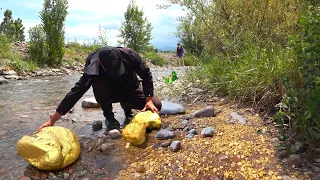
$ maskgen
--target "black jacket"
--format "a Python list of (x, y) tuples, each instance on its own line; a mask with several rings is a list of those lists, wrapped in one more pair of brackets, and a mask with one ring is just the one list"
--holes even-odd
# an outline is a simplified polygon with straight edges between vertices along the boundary
[[(137, 89), (140, 83), (137, 77), (138, 74), (142, 80), (143, 89), (145, 97), (153, 96), (154, 92), (152, 73), (147, 65), (135, 51), (129, 48), (117, 47), (120, 51), (124, 58), (124, 64), (126, 72), (118, 78), (110, 78), (104, 74), (97, 62), (92, 61), (95, 54), (99, 52), (102, 48), (95, 51), (90, 54), (86, 60), (85, 71), (83, 75), (80, 79), (62, 101), (56, 110), (59, 114), (65, 115), (76, 103), (85, 93), (92, 85), (93, 87), (94, 93), (98, 103), (107, 99), (99, 99), (99, 97), (103, 97), (107, 94), (110, 99), (117, 94), (121, 93), (125, 96), (127, 91), (133, 91)], [(107, 84), (103, 91), (94, 87), (102, 87), (97, 85), (97, 84), (102, 82)], [(97, 72), (93, 73), (86, 71), (90, 65), (93, 69), (97, 68)]]

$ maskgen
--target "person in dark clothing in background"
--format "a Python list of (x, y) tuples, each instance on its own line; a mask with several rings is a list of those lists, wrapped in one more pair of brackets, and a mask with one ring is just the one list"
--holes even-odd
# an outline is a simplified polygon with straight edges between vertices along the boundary
[[(132, 109), (138, 109), (143, 111), (148, 110), (155, 112), (160, 111), (162, 106), (161, 102), (154, 94), (153, 79), (149, 67), (142, 60), (138, 53), (129, 48), (119, 47), (109, 47), (104, 47), (93, 52), (87, 57), (83, 75), (80, 79), (62, 101), (50, 119), (41, 126), (40, 126), (38, 130), (48, 126), (53, 126), (55, 122), (68, 112), (85, 93), (92, 85), (94, 94), (97, 101), (101, 106), (107, 127), (107, 130), (118, 129), (120, 128), (120, 123), (114, 118), (114, 114), (112, 111), (112, 103), (120, 102), (121, 106), (124, 110), (126, 117), (125, 124), (129, 123)], [(136, 76), (139, 75), (142, 80), (142, 86)]]
[(179, 45), (181, 44), (179, 42), (177, 45), (176, 55), (178, 58), (178, 66), (181, 66), (181, 62), (183, 67), (184, 65), (184, 63), (183, 58), (185, 53), (184, 50), (183, 46)]

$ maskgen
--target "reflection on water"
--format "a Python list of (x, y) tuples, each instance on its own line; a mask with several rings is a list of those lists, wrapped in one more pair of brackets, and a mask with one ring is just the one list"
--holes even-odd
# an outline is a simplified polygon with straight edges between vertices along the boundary
[[(16, 179), (24, 174), (23, 172), (28, 163), (19, 156), (16, 152), (16, 143), (23, 135), (32, 133), (43, 123), (48, 120), (61, 101), (81, 76), (80, 74), (75, 74), (69, 75), (51, 77), (47, 77), (22, 81), (15, 81), (5, 85), (0, 86), (0, 171), (0, 179)], [(73, 130), (79, 135), (84, 135), (92, 133), (90, 126), (90, 123), (95, 120), (104, 120), (101, 109), (85, 110), (81, 108), (82, 99), (93, 96), (92, 88), (89, 90), (78, 102), (74, 108), (74, 113), (66, 115), (70, 121), (58, 121), (56, 125), (64, 126)], [(120, 121), (123, 121), (124, 117), (122, 110), (117, 102), (114, 106), (115, 117)], [(153, 72), (154, 80), (170, 74), (172, 72), (168, 70), (162, 71), (158, 70)], [(178, 76), (184, 70), (176, 70)]]

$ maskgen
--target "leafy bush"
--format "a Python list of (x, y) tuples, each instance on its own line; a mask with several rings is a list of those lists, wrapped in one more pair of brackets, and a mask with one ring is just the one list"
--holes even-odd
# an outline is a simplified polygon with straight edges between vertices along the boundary
[(15, 55), (12, 55), (10, 58), (11, 62), (10, 60), (9, 66), (13, 68), (16, 71), (21, 72), (23, 70), (36, 70), (38, 66), (36, 62), (28, 60), (25, 61), (23, 60), (19, 57)]
[(159, 66), (165, 66), (163, 65), (167, 64), (167, 60), (163, 58), (158, 54), (153, 51), (154, 52), (145, 52), (143, 55), (144, 58), (150, 60), (152, 64)]
[(29, 42), (30, 59), (42, 65), (47, 64), (48, 62), (48, 53), (47, 48), (48, 48), (47, 44), (45, 40), (45, 33), (43, 29), (40, 25), (37, 25), (29, 30), (30, 44)]
[(185, 66), (196, 66), (198, 61), (199, 61), (199, 58), (194, 57), (196, 56), (190, 55), (185, 55), (187, 56), (183, 57), (183, 59)]

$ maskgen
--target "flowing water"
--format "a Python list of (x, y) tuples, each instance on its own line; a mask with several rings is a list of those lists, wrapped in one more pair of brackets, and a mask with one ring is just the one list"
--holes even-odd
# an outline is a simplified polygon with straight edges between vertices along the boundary
[[(16, 179), (22, 175), (28, 163), (16, 153), (16, 142), (24, 135), (33, 133), (38, 127), (48, 120), (61, 101), (81, 76), (80, 74), (70, 74), (72, 75), (54, 76), (46, 77), (21, 81), (13, 81), (8, 84), (0, 86), (0, 170), (0, 179)], [(72, 114), (67, 114), (67, 120), (60, 120), (55, 124), (57, 125), (66, 127), (75, 131), (77, 135), (88, 135), (92, 134), (91, 126), (91, 122), (95, 120), (103, 120), (104, 118), (100, 109), (81, 109), (81, 101), (85, 98), (94, 96), (91, 87), (82, 98), (77, 103)], [(167, 69), (163, 70), (154, 70), (153, 73), (154, 79), (162, 80), (162, 77), (170, 74), (172, 69)], [(119, 103), (113, 104), (116, 119), (123, 122), (124, 115)], [(178, 75), (183, 73), (184, 69), (175, 69)]]

